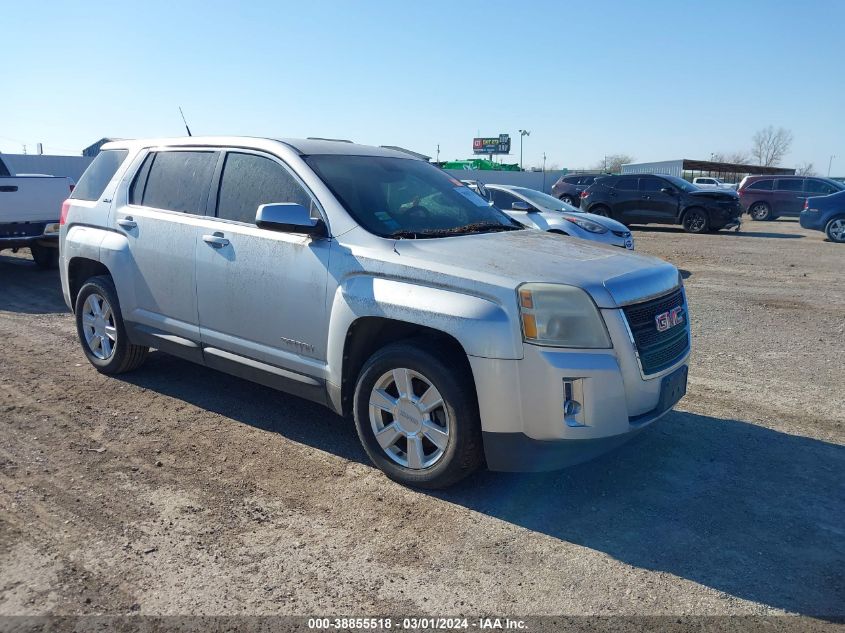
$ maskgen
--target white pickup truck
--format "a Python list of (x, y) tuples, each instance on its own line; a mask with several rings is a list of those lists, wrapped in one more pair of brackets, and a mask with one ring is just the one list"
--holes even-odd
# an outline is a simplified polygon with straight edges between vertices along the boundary
[(737, 186), (735, 183), (727, 183), (717, 178), (711, 177), (697, 177), (693, 179), (693, 184), (700, 188), (711, 189), (731, 189), (736, 190)]
[(0, 250), (9, 249), (16, 251), (21, 248), (29, 248), (36, 264), (42, 268), (56, 268), (58, 264), (58, 250), (59, 218), (63, 201), (68, 198), (74, 187), (73, 181), (69, 178), (44, 175), (12, 175), (0, 157)]

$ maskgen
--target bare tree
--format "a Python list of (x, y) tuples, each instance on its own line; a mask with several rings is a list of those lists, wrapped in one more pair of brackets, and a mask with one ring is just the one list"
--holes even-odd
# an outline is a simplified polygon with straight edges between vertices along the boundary
[(606, 155), (603, 160), (597, 162), (592, 169), (612, 173), (620, 173), (622, 165), (627, 163), (631, 163), (635, 160), (634, 157), (626, 154), (614, 154), (612, 155)]
[(816, 176), (817, 172), (815, 171), (814, 166), (812, 162), (805, 162), (800, 164), (796, 168), (796, 175), (805, 176)]
[(750, 158), (749, 153), (742, 151), (735, 151), (726, 153), (718, 152), (713, 154), (711, 158), (712, 161), (733, 164), (746, 164)]
[(751, 151), (751, 155), (758, 165), (767, 166), (778, 166), (790, 149), (793, 139), (792, 132), (781, 127), (776, 129), (771, 125), (756, 132), (752, 139), (753, 145)]

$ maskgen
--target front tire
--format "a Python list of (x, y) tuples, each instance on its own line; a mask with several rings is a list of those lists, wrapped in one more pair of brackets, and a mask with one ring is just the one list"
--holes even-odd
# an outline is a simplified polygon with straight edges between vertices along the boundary
[(356, 386), (353, 407), (356, 428), (361, 442), (372, 462), (390, 478), (404, 485), (428, 489), (445, 488), (474, 472), (483, 462), (483, 454), (480, 421), (474, 387), (466, 361), (444, 346), (419, 340), (391, 344), (376, 352), (362, 368)]
[(149, 348), (133, 344), (129, 341), (123, 320), (116, 291), (110, 276), (97, 276), (86, 281), (76, 298), (75, 311), (78, 336), (84, 352), (89, 361), (99, 372), (110, 375), (121, 374), (138, 368), (146, 358)]
[(611, 212), (609, 208), (603, 205), (598, 205), (589, 209), (589, 213), (606, 217), (611, 218)]
[(750, 207), (748, 212), (752, 219), (759, 221), (769, 221), (775, 219), (769, 205), (764, 202), (757, 202)]
[(704, 210), (698, 208), (688, 209), (684, 215), (682, 221), (682, 225), (685, 231), (694, 234), (699, 234), (706, 233), (709, 228), (709, 220), (707, 215)]
[(59, 249), (56, 247), (45, 246), (40, 244), (31, 244), (30, 249), (33, 260), (38, 267), (44, 270), (56, 269), (58, 267), (59, 255)]
[(834, 218), (826, 225), (825, 232), (829, 240), (836, 243), (845, 243), (845, 217), (837, 217), (839, 218)]

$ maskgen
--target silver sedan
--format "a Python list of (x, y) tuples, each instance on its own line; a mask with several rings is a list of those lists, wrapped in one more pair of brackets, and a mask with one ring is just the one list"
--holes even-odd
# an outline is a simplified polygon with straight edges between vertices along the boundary
[(517, 221), (529, 227), (599, 242), (634, 250), (634, 242), (630, 230), (620, 222), (606, 217), (584, 212), (553, 197), (536, 190), (517, 186), (493, 184), (482, 184), (475, 181), (464, 181), (467, 185), (474, 189)]

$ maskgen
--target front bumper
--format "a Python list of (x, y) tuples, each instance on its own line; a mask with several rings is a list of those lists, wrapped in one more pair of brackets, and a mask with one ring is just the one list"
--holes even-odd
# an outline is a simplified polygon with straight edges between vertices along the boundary
[[(602, 310), (614, 347), (606, 350), (575, 350), (524, 345), (524, 358), (517, 360), (470, 358), (477, 389), (486, 459), (490, 470), (519, 471), (535, 471), (556, 469), (586, 461), (623, 443), (671, 410), (681, 390), (685, 390), (689, 349), (672, 366), (652, 375), (643, 376), (622, 310)], [(564, 405), (567, 395), (573, 393), (581, 408), (574, 416), (565, 412)], [(675, 393), (667, 395), (667, 385), (674, 385)]]

